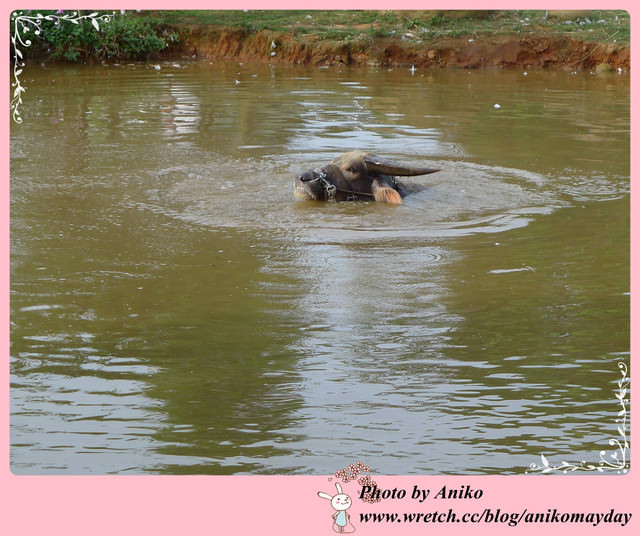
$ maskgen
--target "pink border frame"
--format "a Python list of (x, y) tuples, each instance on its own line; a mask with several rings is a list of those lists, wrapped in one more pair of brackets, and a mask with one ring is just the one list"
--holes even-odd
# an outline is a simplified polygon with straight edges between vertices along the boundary
[[(333, 535), (330, 504), (317, 496), (317, 491), (334, 492), (335, 476), (319, 476), (14, 476), (9, 469), (9, 385), (8, 374), (2, 385), (2, 436), (1, 449), (5, 463), (1, 469), (3, 533), (27, 535), (167, 534), (254, 534)], [(446, 512), (450, 507), (459, 514), (500, 508), (502, 512), (546, 512), (555, 508), (560, 512), (629, 512), (634, 515), (626, 526), (600, 523), (598, 534), (612, 534), (620, 529), (632, 534), (639, 523), (638, 479), (634, 470), (625, 475), (562, 474), (509, 476), (375, 476), (380, 488), (412, 490), (414, 486), (431, 489), (433, 494), (444, 485), (457, 489), (467, 485), (483, 491), (482, 498), (475, 500), (426, 501), (422, 505), (408, 498), (369, 505), (356, 498), (358, 487), (354, 481), (342, 486), (355, 499), (349, 512), (358, 534), (457, 534), (472, 531), (537, 534), (543, 531), (583, 534), (591, 525), (566, 523), (534, 524), (521, 523), (516, 528), (504, 523), (465, 524), (461, 523), (389, 523), (365, 524), (357, 522), (359, 512)], [(304, 8), (331, 9), (471, 9), (478, 8), (513, 9), (521, 6), (491, 0), (483, 3), (454, 0), (427, 5), (415, 0), (395, 2), (315, 0), (305, 3)], [(12, 115), (8, 114), (2, 133), (5, 143), (4, 176), (1, 193), (3, 201), (1, 246), (6, 255), (1, 276), (7, 296), (2, 304), (2, 347), (9, 349), (9, 124)], [(180, 8), (199, 9), (289, 9), (302, 7), (298, 1), (216, 1), (190, 0)], [(608, 8), (625, 9), (632, 14), (632, 44), (637, 36), (632, 0), (624, 0), (612, 6), (586, 0), (547, 3), (529, 2), (522, 8), (597, 9)], [(635, 199), (632, 194), (631, 320), (633, 329), (636, 323), (637, 260), (635, 243), (638, 220)], [(99, 10), (173, 8), (171, 2), (142, 0), (134, 4), (126, 1), (88, 3), (89, 8)], [(79, 9), (78, 3), (33, 1), (5, 8), (5, 30), (13, 9)], [(636, 123), (636, 76), (632, 69), (632, 126)], [(5, 58), (9, 58), (9, 40), (6, 36), (1, 45)], [(635, 355), (638, 338), (632, 331), (631, 356)], [(4, 88), (10, 89), (10, 70), (6, 68)], [(636, 167), (635, 152), (631, 150), (632, 172)], [(636, 139), (632, 128), (632, 149)]]

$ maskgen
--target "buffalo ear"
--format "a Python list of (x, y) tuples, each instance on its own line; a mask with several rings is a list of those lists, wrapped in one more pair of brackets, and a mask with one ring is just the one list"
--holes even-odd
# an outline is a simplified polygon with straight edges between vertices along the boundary
[(394, 204), (401, 204), (403, 203), (401, 195), (394, 189), (390, 187), (386, 186), (378, 186), (374, 184), (372, 188), (374, 197), (377, 202), (380, 202)]
[(415, 176), (428, 174), (440, 171), (439, 169), (411, 166), (404, 165), (393, 161), (370, 154), (363, 157), (368, 171), (395, 176)]

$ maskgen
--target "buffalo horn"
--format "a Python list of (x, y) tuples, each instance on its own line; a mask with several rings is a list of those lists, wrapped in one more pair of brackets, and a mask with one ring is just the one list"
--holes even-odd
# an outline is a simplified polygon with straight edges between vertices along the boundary
[(397, 176), (416, 176), (428, 174), (440, 171), (439, 169), (409, 166), (389, 160), (373, 155), (368, 155), (364, 157), (367, 170), (382, 174)]

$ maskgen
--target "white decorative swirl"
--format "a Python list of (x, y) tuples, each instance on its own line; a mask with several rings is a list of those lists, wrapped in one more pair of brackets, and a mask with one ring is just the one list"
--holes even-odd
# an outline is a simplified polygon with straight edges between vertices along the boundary
[(13, 25), (13, 32), (11, 38), (13, 49), (13, 78), (12, 87), (14, 88), (11, 100), (12, 119), (17, 123), (22, 123), (22, 118), (20, 114), (20, 106), (22, 102), (22, 95), (26, 90), (20, 81), (19, 77), (25, 66), (23, 55), (20, 47), (31, 47), (32, 41), (26, 37), (31, 31), (36, 36), (40, 35), (43, 21), (52, 21), (69, 22), (77, 25), (82, 20), (90, 20), (96, 31), (100, 30), (99, 21), (108, 23), (114, 14), (105, 14), (101, 15), (97, 12), (85, 15), (79, 15), (78, 12), (60, 13), (53, 15), (26, 15), (22, 12), (13, 12), (11, 18)]
[(592, 471), (603, 472), (607, 470), (616, 471), (620, 474), (629, 472), (629, 463), (627, 459), (627, 452), (629, 448), (629, 443), (627, 437), (627, 407), (630, 403), (626, 396), (629, 392), (630, 379), (627, 375), (628, 371), (627, 365), (623, 362), (619, 362), (618, 367), (623, 375), (618, 382), (618, 389), (615, 395), (621, 405), (617, 415), (618, 431), (619, 437), (610, 439), (609, 445), (618, 449), (608, 455), (605, 450), (600, 451), (600, 458), (598, 462), (589, 463), (585, 461), (578, 463), (569, 463), (564, 461), (557, 465), (551, 465), (544, 455), (540, 455), (542, 465), (532, 463), (526, 473), (533, 472), (548, 473), (554, 471), (560, 471), (564, 473), (576, 471)]

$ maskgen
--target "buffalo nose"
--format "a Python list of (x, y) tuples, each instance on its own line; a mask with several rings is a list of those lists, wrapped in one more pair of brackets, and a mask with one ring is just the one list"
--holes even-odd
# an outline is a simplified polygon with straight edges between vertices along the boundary
[(308, 174), (301, 174), (297, 177), (300, 181), (305, 182), (309, 181), (309, 177)]

